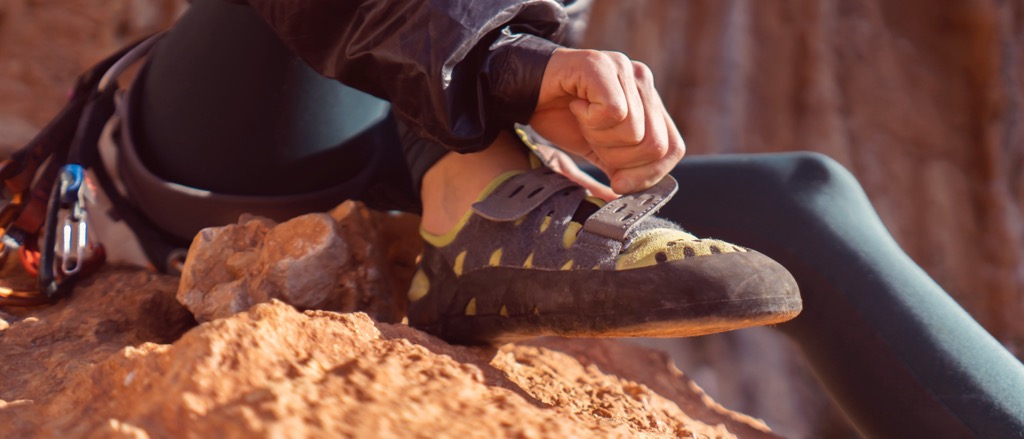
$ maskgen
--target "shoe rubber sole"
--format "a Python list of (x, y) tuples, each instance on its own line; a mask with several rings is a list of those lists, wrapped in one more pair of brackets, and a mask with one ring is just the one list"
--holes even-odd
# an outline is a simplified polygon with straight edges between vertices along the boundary
[[(472, 344), (508, 342), (532, 337), (553, 335), (569, 337), (687, 337), (784, 322), (800, 314), (802, 303), (795, 280), (783, 267), (760, 253), (749, 251), (688, 258), (630, 270), (576, 270), (558, 271), (503, 267), (487, 267), (456, 278), (443, 261), (427, 274), (431, 281), (431, 292), (421, 304), (414, 303), (410, 310), (410, 323), (454, 343)], [(435, 312), (423, 314), (421, 307), (439, 306)], [(437, 318), (421, 318), (431, 313)]]

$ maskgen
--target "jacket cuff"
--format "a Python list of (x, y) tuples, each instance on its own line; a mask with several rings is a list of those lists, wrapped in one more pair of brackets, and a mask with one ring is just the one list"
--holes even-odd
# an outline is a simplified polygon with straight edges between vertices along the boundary
[(561, 46), (543, 38), (528, 34), (520, 34), (512, 33), (506, 28), (491, 46), (490, 54), (485, 71), (491, 99), (492, 113), (512, 122), (526, 124), (535, 110), (545, 69), (553, 52)]

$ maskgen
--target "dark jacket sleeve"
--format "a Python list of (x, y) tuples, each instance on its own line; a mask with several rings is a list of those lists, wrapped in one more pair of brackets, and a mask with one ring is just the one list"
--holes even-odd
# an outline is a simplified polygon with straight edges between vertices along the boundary
[(560, 37), (566, 18), (560, 3), (549, 0), (250, 0), (249, 4), (263, 16), (287, 46), (322, 74), (392, 102), (393, 110), (418, 135), (460, 152), (476, 151), (485, 148), (497, 135), (498, 131), (515, 122), (526, 123), (535, 108), (544, 69), (551, 54), (558, 46), (549, 41)]

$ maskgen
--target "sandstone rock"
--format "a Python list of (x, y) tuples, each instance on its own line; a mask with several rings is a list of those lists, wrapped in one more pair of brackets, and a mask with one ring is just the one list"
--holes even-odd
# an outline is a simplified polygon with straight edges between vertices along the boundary
[(421, 248), (422, 239), (419, 234), (419, 217), (414, 215), (373, 211), (356, 202), (344, 202), (329, 213), (337, 221), (339, 234), (350, 250), (351, 261), (338, 274), (343, 290), (355, 297), (355, 309), (367, 313), (377, 320), (384, 322), (398, 322), (404, 317), (407, 304), (407, 293)]
[[(254, 303), (242, 279), (256, 260), (253, 250), (275, 224), (271, 221), (263, 218), (246, 217), (239, 220), (239, 224), (216, 228), (203, 229), (194, 239), (182, 271), (181, 280), (177, 294), (177, 299), (201, 321), (232, 315), (247, 309)], [(247, 256), (250, 264), (242, 263)]]
[[(184, 267), (177, 298), (202, 322), (234, 315), (256, 304), (278, 299), (302, 309), (323, 309), (339, 311), (365, 311), (382, 321), (399, 321), (404, 313), (403, 299), (411, 273), (410, 268), (418, 251), (419, 236), (411, 236), (408, 230), (416, 230), (413, 222), (401, 220), (395, 215), (371, 212), (359, 203), (347, 201), (329, 214), (307, 214), (277, 225), (264, 218), (243, 217), (237, 225), (204, 229), (194, 239)], [(394, 265), (399, 271), (392, 274)]]
[[(0, 401), (7, 403), (0, 411), (11, 414), (33, 409), (39, 396), (60, 393), (66, 389), (74, 372), (84, 367), (89, 367), (125, 347), (149, 342), (169, 343), (196, 324), (190, 314), (175, 301), (176, 277), (153, 274), (136, 269), (129, 270), (113, 268), (86, 279), (76, 288), (72, 297), (53, 305), (28, 308), (4, 308), (10, 327), (0, 333)], [(41, 419), (27, 417), (33, 424)], [(1, 437), (15, 437), (1, 432)], [(97, 393), (95, 397), (102, 397), (103, 393)]]
[(257, 303), (265, 302), (272, 298), (278, 298), (299, 308), (332, 308), (342, 310), (351, 310), (352, 297), (336, 294), (337, 275), (349, 261), (349, 248), (337, 233), (335, 221), (326, 214), (307, 214), (272, 227), (264, 237), (255, 257), (247, 274), (252, 281), (249, 288)]
[(857, 437), (856, 433), (840, 411), (820, 387), (798, 349), (780, 333), (768, 328), (751, 328), (723, 335), (682, 339), (658, 339), (636, 340), (640, 345), (668, 353), (677, 365), (683, 370), (717, 401), (733, 409), (764, 420), (777, 433), (786, 437), (801, 438)]
[(0, 400), (0, 437), (322, 437), (327, 436), (402, 437), (774, 437), (762, 423), (716, 405), (661, 354), (613, 341), (544, 339), (492, 349), (454, 346), (406, 326), (377, 323), (363, 313), (301, 312), (277, 300), (253, 306), (246, 312), (193, 327), (187, 311), (174, 302), (173, 278), (130, 270), (105, 270), (77, 289), (71, 297), (48, 307), (21, 310), (9, 329), (0, 334)]
[(4, 156), (22, 146), (63, 106), (66, 95), (78, 75), (94, 63), (126, 44), (169, 26), (188, 5), (186, 0), (136, 0), (112, 2), (101, 0), (79, 0), (50, 4), (29, 0), (4, 0), (0, 4), (0, 110), (0, 152)]

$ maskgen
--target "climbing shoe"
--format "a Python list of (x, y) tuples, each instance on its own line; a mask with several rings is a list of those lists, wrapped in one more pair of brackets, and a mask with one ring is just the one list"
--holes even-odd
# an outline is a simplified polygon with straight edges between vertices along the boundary
[(497, 343), (538, 336), (553, 335), (572, 337), (686, 337), (783, 322), (796, 316), (803, 307), (795, 280), (782, 266), (755, 251), (717, 240), (699, 239), (681, 230), (677, 225), (652, 215), (675, 193), (678, 184), (669, 176), (647, 191), (621, 197), (608, 203), (588, 196), (584, 188), (544, 167), (525, 172), (509, 172), (495, 179), (452, 232), (439, 236), (420, 231), (425, 241), (421, 262), (410, 287), (409, 324), (454, 343), (473, 344)]

